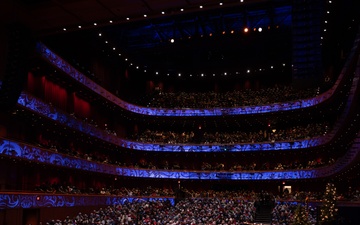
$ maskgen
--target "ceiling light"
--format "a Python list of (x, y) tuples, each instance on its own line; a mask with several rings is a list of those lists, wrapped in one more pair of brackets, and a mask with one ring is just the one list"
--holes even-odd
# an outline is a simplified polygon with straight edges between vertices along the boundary
[(144, 17), (147, 17), (146, 13), (145, 15), (144, 13)]
[(101, 37), (102, 35), (102, 33), (100, 33), (97, 35)]
[(221, 6), (224, 4), (221, 2), (218, 4)]
[(106, 45), (108, 42), (109, 41), (105, 41)]
[(114, 48), (113, 46), (113, 50), (116, 50), (115, 46)]
[(81, 26), (79, 24), (78, 28), (81, 29)]
[(121, 56), (120, 52), (118, 55)]
[(250, 30), (247, 28), (248, 27), (244, 28), (244, 32), (246, 33)]
[(182, 9), (181, 7), (180, 11), (184, 11), (183, 7)]
[(169, 40), (171, 41), (169, 42), (174, 43), (174, 39), (173, 38)]
[(63, 31), (66, 31), (66, 28), (63, 28)]
[(201, 9), (204, 7), (201, 5), (198, 7)]
[(136, 69), (139, 69), (139, 66), (136, 66)]
[(129, 16), (128, 18), (127, 16), (126, 20), (130, 20)]
[(259, 32), (262, 32), (262, 28), (260, 26), (258, 29)]
[(164, 11), (161, 12), (164, 16), (165, 12)]
[(94, 23), (94, 26), (97, 26), (97, 23)]
[(148, 70), (144, 70), (145, 74), (147, 71)]
[(181, 73), (179, 73), (178, 75), (180, 78), (181, 74)]
[(113, 23), (112, 19), (111, 21), (110, 19), (109, 23)]
[(158, 72), (156, 70), (155, 74), (158, 75)]
[(127, 57), (126, 59), (125, 57), (125, 61), (128, 61)]

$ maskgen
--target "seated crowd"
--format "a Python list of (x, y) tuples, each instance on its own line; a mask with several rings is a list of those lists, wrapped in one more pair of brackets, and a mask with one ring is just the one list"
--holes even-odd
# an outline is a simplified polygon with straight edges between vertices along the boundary
[[(278, 202), (272, 211), (272, 218), (271, 225), (284, 225), (292, 224), (294, 220), (294, 216), (296, 208), (300, 206), (297, 204), (292, 204), (288, 202)], [(308, 218), (309, 220), (307, 224), (312, 225), (313, 225), (317, 224), (316, 215), (317, 214), (316, 207), (312, 207), (311, 205), (307, 205), (307, 212)]]
[(317, 223), (317, 207), (305, 203), (305, 198), (318, 201), (323, 198), (322, 194), (317, 192), (303, 192), (283, 193), (283, 197), (275, 196), (269, 192), (259, 192), (239, 190), (237, 191), (217, 191), (213, 190), (201, 191), (189, 190), (183, 189), (187, 193), (187, 197), (179, 199), (173, 206), (167, 199), (152, 200), (150, 201), (139, 198), (132, 201), (127, 201), (122, 204), (117, 204), (96, 210), (87, 214), (79, 212), (76, 216), (70, 218), (69, 216), (63, 220), (52, 220), (45, 223), (50, 225), (87, 224), (106, 224), (113, 225), (117, 224), (166, 225), (189, 224), (187, 225), (238, 224), (253, 224), (256, 216), (256, 209), (264, 199), (273, 207), (271, 214), (271, 225), (289, 225), (293, 223), (296, 209), (299, 206), (305, 207), (309, 221), (309, 224), (313, 225)]
[[(51, 183), (47, 181), (37, 186), (34, 191), (55, 194), (100, 195), (130, 197), (171, 197), (177, 197), (177, 190), (175, 190), (171, 187), (165, 187), (161, 188), (149, 186), (143, 187), (117, 187), (108, 186), (80, 188), (68, 183), (64, 182), (60, 184), (56, 182)], [(309, 201), (322, 201), (324, 193), (322, 192), (308, 191), (295, 191), (289, 192), (288, 190), (284, 190), (281, 194), (274, 194), (266, 191), (256, 192), (252, 190), (217, 190), (209, 189), (205, 190), (191, 189), (181, 187), (181, 191), (185, 198), (233, 198), (245, 201), (262, 201), (264, 195), (271, 201), (282, 202), (280, 201), (289, 202), (305, 202), (306, 198)], [(360, 187), (353, 188), (349, 187), (347, 191), (343, 192), (338, 192), (336, 197), (337, 201), (360, 201)]]
[(151, 100), (147, 104), (148, 107), (159, 108), (223, 108), (247, 106), (260, 105), (264, 105), (274, 103), (291, 101), (314, 97), (319, 94), (319, 88), (300, 89), (296, 89), (290, 86), (276, 86), (274, 87), (265, 88), (257, 90), (247, 89), (239, 91), (233, 91), (222, 93), (213, 92), (199, 93), (180, 92), (174, 93), (160, 91), (151, 96)]
[(117, 224), (162, 225), (170, 225), (187, 224), (191, 225), (220, 224), (241, 224), (254, 221), (255, 209), (253, 202), (234, 199), (229, 199), (213, 198), (211, 199), (185, 199), (180, 201), (174, 206), (167, 201), (144, 201), (140, 200), (126, 203), (121, 205), (110, 206), (96, 210), (89, 214), (84, 214), (80, 213), (73, 218), (68, 217), (64, 220), (53, 220), (46, 223), (51, 225), (70, 224), (106, 224), (113, 225)]
[(324, 135), (330, 130), (330, 126), (328, 122), (323, 122), (291, 127), (282, 129), (276, 129), (269, 131), (265, 129), (251, 132), (252, 131), (244, 131), (222, 132), (205, 132), (199, 137), (192, 131), (186, 132), (166, 131), (162, 131), (146, 129), (145, 131), (139, 133), (132, 138), (139, 142), (157, 142), (171, 144), (203, 143), (206, 144), (224, 144), (247, 143), (270, 142), (291, 141), (311, 138)]
[[(330, 156), (324, 158), (318, 157), (309, 158), (308, 160), (302, 160), (294, 159), (289, 162), (281, 162), (269, 159), (264, 162), (237, 160), (230, 161), (219, 158), (215, 161), (205, 159), (200, 162), (193, 163), (188, 160), (180, 162), (174, 158), (174, 161), (169, 161), (165, 159), (160, 161), (149, 158), (146, 159), (142, 158), (136, 159), (131, 156), (131, 151), (128, 156), (124, 153), (118, 157), (114, 156), (108, 156), (100, 150), (92, 150), (91, 152), (83, 153), (73, 148), (67, 148), (57, 147), (57, 145), (53, 145), (51, 141), (45, 143), (51, 146), (50, 150), (63, 153), (71, 156), (101, 163), (109, 164), (122, 167), (138, 169), (145, 169), (176, 170), (192, 170), (215, 171), (228, 171), (232, 172), (241, 171), (252, 171), (275, 170), (284, 170), (307, 169), (317, 168), (333, 164), (336, 160)], [(130, 161), (128, 161), (129, 158), (134, 158)], [(46, 147), (43, 143), (41, 147)]]

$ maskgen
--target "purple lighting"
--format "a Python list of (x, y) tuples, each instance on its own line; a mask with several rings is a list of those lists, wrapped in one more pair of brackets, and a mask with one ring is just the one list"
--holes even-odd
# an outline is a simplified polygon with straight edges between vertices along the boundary
[(198, 171), (194, 170), (190, 171), (170, 170), (172, 171), (158, 169), (154, 170), (148, 169), (143, 169), (120, 167), (113, 165), (95, 162), (83, 159), (81, 159), (50, 151), (26, 144), (4, 139), (0, 139), (0, 155), (8, 157), (23, 159), (32, 162), (50, 164), (69, 168), (114, 175), (121, 176), (141, 178), (177, 179), (210, 180), (220, 180), (224, 179), (229, 180), (272, 180), (295, 179), (306, 179), (322, 177), (326, 175), (330, 172), (333, 174), (334, 170), (327, 170), (326, 168), (278, 171), (242, 171), (230, 172)]
[(23, 91), (18, 100), (18, 104), (45, 117), (63, 124), (63, 125), (82, 132), (105, 141), (124, 148), (145, 151), (174, 152), (225, 152), (223, 151), (232, 152), (261, 151), (278, 150), (289, 150), (310, 148), (322, 145), (330, 141), (331, 135), (322, 136), (313, 138), (289, 142), (261, 143), (243, 143), (228, 145), (230, 144), (216, 145), (193, 145), (189, 144), (183, 145), (174, 145), (162, 143), (144, 143), (123, 139), (114, 135), (110, 135), (105, 131), (78, 120), (68, 114), (64, 113), (32, 96), (29, 95)]
[(330, 98), (330, 97), (334, 92), (337, 86), (336, 85), (328, 91), (313, 98), (289, 102), (277, 103), (260, 106), (245, 106), (237, 108), (226, 108), (198, 109), (168, 109), (152, 108), (135, 105), (124, 101), (120, 99), (81, 73), (74, 68), (68, 63), (49, 49), (43, 43), (37, 43), (37, 52), (47, 61), (60, 70), (72, 77), (73, 79), (87, 87), (94, 92), (116, 105), (126, 110), (139, 114), (153, 116), (173, 116), (177, 117), (180, 116), (184, 117), (193, 116), (218, 116), (233, 115), (254, 114), (269, 113), (274, 112), (308, 108), (321, 103)]
[(162, 197), (156, 198), (138, 197), (140, 198), (132, 197), (104, 196), (94, 196), (72, 195), (67, 195), (55, 194), (51, 195), (40, 193), (17, 194), (11, 193), (0, 193), (0, 209), (11, 208), (31, 208), (54, 207), (65, 207), (88, 206), (94, 206), (115, 205), (122, 204), (139, 200), (150, 201), (169, 201), (173, 206), (175, 202), (174, 198)]

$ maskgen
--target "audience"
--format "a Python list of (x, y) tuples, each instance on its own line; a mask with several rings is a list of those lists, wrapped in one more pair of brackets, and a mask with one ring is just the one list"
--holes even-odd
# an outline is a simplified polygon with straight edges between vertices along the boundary
[[(257, 205), (263, 201), (272, 201), (270, 205), (274, 205), (271, 214), (271, 225), (289, 225), (293, 224), (295, 211), (298, 206), (304, 206), (306, 210), (310, 224), (315, 225), (317, 222), (316, 217), (317, 209), (310, 203), (305, 203), (305, 199), (311, 199), (310, 201), (318, 201), (322, 199), (322, 193), (314, 192), (284, 192), (282, 197), (275, 196), (271, 193), (264, 191), (259, 192), (239, 190), (237, 191), (219, 191), (211, 190), (201, 191), (182, 189), (186, 194), (185, 198), (180, 199), (173, 205), (167, 200), (145, 200), (138, 196), (131, 202), (128, 201), (121, 205), (114, 205), (99, 209), (87, 214), (79, 213), (71, 219), (68, 215), (64, 220), (53, 220), (46, 223), (50, 225), (96, 224), (107, 224), (111, 225), (115, 224), (166, 225), (176, 225), (180, 224), (199, 225), (225, 224), (229, 225), (234, 224), (254, 224)], [(153, 191), (159, 192), (160, 189), (148, 187), (144, 192)], [(124, 196), (132, 192), (126, 188), (122, 188)], [(139, 193), (143, 192), (136, 187), (133, 191)]]
[(290, 86), (277, 86), (256, 90), (249, 89), (238, 91), (234, 91), (222, 93), (213, 92), (199, 93), (193, 93), (185, 92), (171, 93), (159, 91), (152, 96), (151, 100), (147, 104), (148, 107), (161, 108), (223, 108), (247, 106), (260, 105), (264, 105), (274, 103), (291, 101), (313, 97), (319, 94), (319, 88), (305, 89), (298, 90)]
[[(294, 204), (287, 202), (278, 202), (274, 208), (272, 212), (272, 218), (271, 225), (290, 225), (293, 223), (294, 219), (294, 213), (296, 209), (300, 203), (296, 204)], [(310, 205), (306, 205), (308, 214), (309, 222), (309, 224), (313, 225), (317, 224), (316, 217), (316, 208), (315, 208)]]
[(203, 135), (196, 135), (194, 131), (183, 132), (169, 131), (162, 131), (146, 129), (145, 131), (137, 134), (132, 138), (139, 142), (151, 142), (173, 144), (189, 144), (193, 143), (214, 144), (224, 144), (247, 143), (269, 142), (290, 141), (313, 138), (313, 137), (325, 135), (330, 129), (330, 124), (326, 121), (321, 123), (317, 123), (300, 125), (287, 128), (282, 128), (269, 130), (265, 129), (259, 129), (256, 131), (243, 131), (239, 130), (231, 132), (210, 132), (204, 131)]

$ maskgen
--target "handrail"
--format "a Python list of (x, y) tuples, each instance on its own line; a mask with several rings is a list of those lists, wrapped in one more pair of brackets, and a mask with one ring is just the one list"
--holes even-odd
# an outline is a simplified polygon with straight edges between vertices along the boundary
[(316, 147), (326, 144), (331, 140), (334, 134), (329, 134), (312, 138), (293, 141), (272, 142), (252, 143), (220, 144), (178, 144), (156, 143), (146, 143), (124, 139), (112, 134), (108, 134), (106, 131), (79, 120), (68, 114), (47, 104), (39, 99), (30, 95), (25, 92), (22, 92), (18, 100), (18, 105), (32, 111), (44, 117), (58, 122), (65, 126), (79, 131), (94, 137), (113, 144), (124, 148), (145, 151), (174, 152), (236, 152), (280, 150), (295, 150)]
[(353, 56), (358, 51), (359, 45), (360, 34), (358, 33), (352, 49), (344, 66), (337, 80), (331, 89), (315, 97), (294, 101), (270, 104), (271, 105), (255, 106), (246, 106), (234, 108), (223, 108), (201, 109), (176, 109), (154, 108), (135, 105), (127, 102), (119, 98), (81, 73), (42, 43), (38, 42), (36, 47), (37, 51), (43, 59), (74, 79), (76, 81), (87, 87), (91, 90), (109, 101), (125, 110), (138, 114), (153, 116), (180, 116), (184, 117), (195, 116), (218, 116), (235, 115), (258, 114), (292, 110), (308, 108), (322, 103), (331, 98), (332, 95), (340, 88), (342, 80), (348, 74), (348, 69), (351, 65)]
[(20, 159), (34, 162), (75, 169), (119, 176), (146, 178), (179, 179), (210, 180), (221, 180), (225, 179), (234, 180), (261, 180), (306, 179), (317, 178), (319, 174), (316, 169), (285, 170), (281, 171), (277, 170), (259, 171), (236, 171), (232, 172), (228, 171), (213, 171), (191, 170), (176, 170), (152, 169), (145, 169), (122, 167), (114, 165), (86, 160), (49, 150), (36, 146), (7, 139), (0, 138), (0, 155), (10, 158), (16, 159)]
[(135, 202), (139, 200), (152, 201), (169, 201), (173, 206), (175, 203), (175, 198), (166, 196), (125, 196), (103, 195), (78, 195), (64, 194), (42, 193), (22, 193), (0, 192), (0, 209), (28, 208), (68, 207), (89, 206), (107, 206), (123, 204), (130, 202)]

